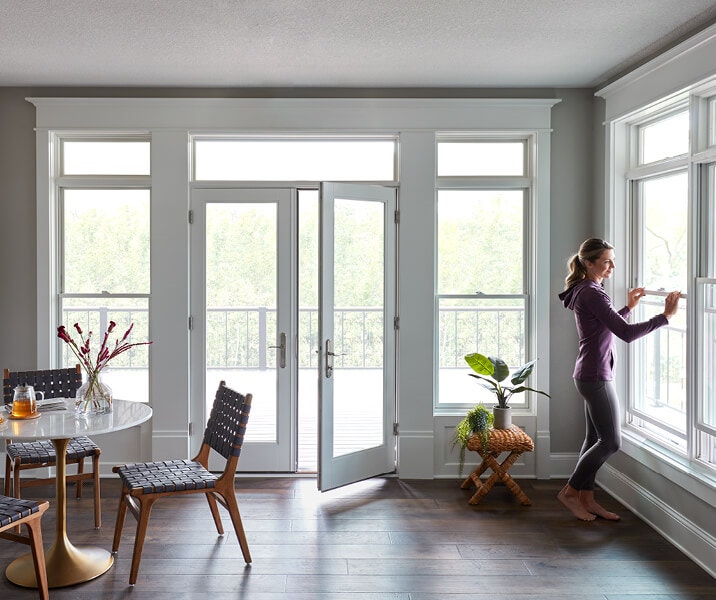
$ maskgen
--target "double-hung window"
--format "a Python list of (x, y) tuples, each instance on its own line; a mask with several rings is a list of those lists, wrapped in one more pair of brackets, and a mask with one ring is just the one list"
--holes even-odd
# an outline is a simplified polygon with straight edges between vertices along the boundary
[[(110, 345), (133, 324), (130, 342), (148, 341), (149, 334), (150, 256), (150, 139), (145, 136), (114, 136), (97, 134), (87, 137), (57, 135), (56, 146), (54, 190), (57, 239), (56, 299), (56, 322), (66, 326), (70, 334), (79, 342), (78, 326), (85, 338), (91, 333), (90, 362), (94, 361), (110, 322), (117, 323)], [(114, 396), (148, 402), (148, 346), (138, 346), (114, 358), (103, 372), (103, 380), (112, 388)], [(74, 365), (78, 361), (66, 344), (57, 340), (61, 367)]]
[[(441, 135), (437, 140), (437, 243), (436, 328), (438, 368), (436, 409), (464, 408), (478, 402), (493, 403), (495, 397), (470, 377), (464, 355), (475, 352), (501, 358), (512, 368), (523, 364), (530, 358), (530, 301), (532, 276), (529, 266), (531, 208), (534, 196), (530, 167), (531, 137), (525, 136), (490, 138)], [(510, 404), (514, 407), (525, 406), (527, 395), (517, 395)]]
[(668, 325), (631, 344), (628, 352), (629, 386), (626, 410), (629, 429), (684, 457), (713, 467), (716, 463), (716, 394), (714, 388), (716, 369), (716, 250), (716, 228), (714, 220), (716, 145), (713, 133), (716, 129), (713, 92), (704, 94), (685, 94), (631, 116), (617, 125), (625, 163), (626, 197), (622, 207), (629, 254), (627, 287), (644, 286), (647, 293), (632, 316), (633, 321), (645, 320), (662, 311), (665, 294), (673, 290), (681, 290), (680, 310)]
[(631, 378), (633, 389), (630, 395), (629, 410), (632, 422), (646, 431), (657, 432), (677, 447), (685, 447), (687, 419), (686, 356), (687, 347), (686, 316), (687, 305), (689, 184), (688, 166), (689, 114), (687, 105), (677, 104), (664, 112), (632, 125), (632, 138), (635, 144), (632, 167), (628, 174), (633, 244), (630, 287), (646, 287), (646, 297), (640, 302), (632, 317), (633, 321), (646, 320), (660, 311), (667, 293), (679, 289), (684, 297), (681, 303), (681, 309), (668, 325), (632, 344), (631, 358), (635, 376)]

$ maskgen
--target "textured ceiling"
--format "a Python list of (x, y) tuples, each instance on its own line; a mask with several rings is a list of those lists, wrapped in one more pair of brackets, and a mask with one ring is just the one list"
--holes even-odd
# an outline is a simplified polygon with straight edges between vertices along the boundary
[(0, 0), (0, 86), (311, 87), (391, 88), (404, 87), (595, 87), (716, 20), (716, 1), (691, 0)]

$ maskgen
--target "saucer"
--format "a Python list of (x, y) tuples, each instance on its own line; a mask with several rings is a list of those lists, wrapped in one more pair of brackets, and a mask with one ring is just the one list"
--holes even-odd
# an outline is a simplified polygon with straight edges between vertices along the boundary
[(21, 417), (15, 416), (11, 413), (10, 412), (9, 419), (16, 420), (30, 420), (38, 418), (41, 416), (41, 412), (37, 412), (31, 415)]

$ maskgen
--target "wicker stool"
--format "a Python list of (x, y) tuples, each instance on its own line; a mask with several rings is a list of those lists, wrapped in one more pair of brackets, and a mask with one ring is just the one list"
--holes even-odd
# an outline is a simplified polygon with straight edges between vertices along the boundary
[[(468, 502), (473, 505), (478, 504), (494, 485), (499, 480), (503, 481), (511, 492), (515, 495), (522, 505), (531, 505), (531, 501), (508, 473), (508, 471), (523, 452), (530, 452), (534, 450), (534, 444), (531, 438), (521, 429), (514, 425), (509, 429), (490, 429), (489, 441), (485, 450), (478, 435), (473, 435), (468, 442), (467, 449), (478, 453), (482, 458), (482, 462), (461, 484), (461, 489), (468, 489), (474, 484), (477, 490)], [(483, 482), (480, 477), (489, 467), (493, 472), (487, 480)], [(496, 459), (504, 452), (510, 452), (507, 457), (501, 464)]]

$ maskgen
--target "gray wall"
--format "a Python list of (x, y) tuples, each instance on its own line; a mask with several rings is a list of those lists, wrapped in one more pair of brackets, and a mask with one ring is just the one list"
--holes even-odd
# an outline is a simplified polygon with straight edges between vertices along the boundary
[(0, 325), (0, 367), (11, 369), (25, 367), (30, 368), (36, 364), (36, 287), (35, 268), (36, 262), (35, 203), (35, 136), (34, 132), (35, 114), (34, 107), (24, 100), (24, 91), (12, 88), (0, 89), (0, 221), (3, 233), (0, 237)]
[[(517, 90), (383, 90), (378, 93), (355, 90), (323, 91), (326, 96), (445, 97), (554, 97), (563, 99), (553, 110), (552, 168), (551, 181), (551, 280), (552, 300), (551, 355), (539, 359), (550, 371), (551, 452), (572, 454), (578, 450), (583, 434), (582, 404), (574, 389), (571, 376), (576, 349), (576, 338), (572, 315), (559, 306), (556, 295), (562, 289), (565, 262), (586, 236), (601, 234), (601, 229), (594, 226), (594, 217), (600, 210), (593, 201), (603, 193), (596, 193), (595, 174), (601, 155), (595, 157), (594, 123), (602, 121), (590, 90), (521, 89)], [(236, 91), (220, 90), (80, 89), (0, 88), (0, 205), (4, 234), (0, 238), (3, 286), (0, 295), (0, 366), (12, 368), (32, 368), (36, 363), (36, 304), (35, 159), (34, 107), (24, 100), (30, 96), (129, 96), (148, 97), (238, 96)], [(253, 96), (319, 96), (315, 90), (256, 90), (249, 93)]]

